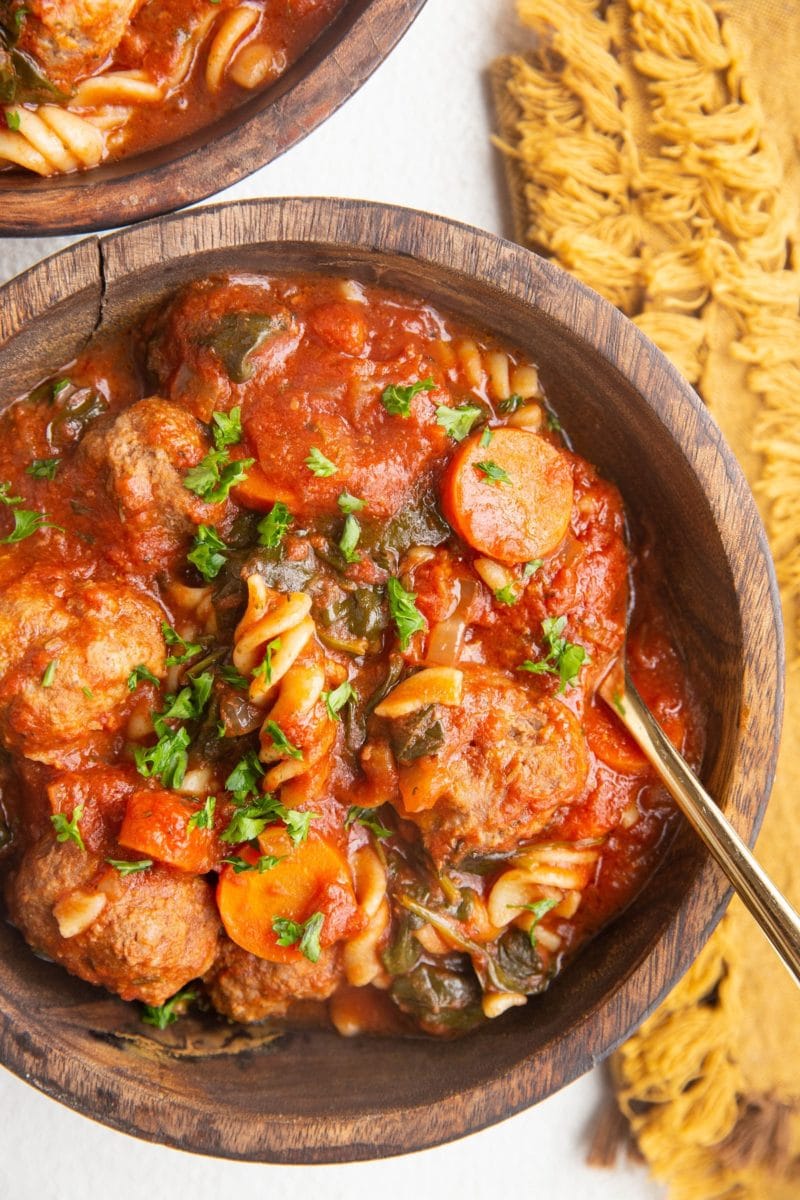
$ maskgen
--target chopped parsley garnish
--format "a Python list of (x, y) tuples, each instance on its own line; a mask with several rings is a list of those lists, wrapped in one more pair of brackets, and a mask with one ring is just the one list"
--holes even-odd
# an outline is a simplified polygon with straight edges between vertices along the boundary
[(254, 798), (251, 803), (237, 808), (226, 828), (220, 836), (220, 841), (233, 845), (251, 841), (258, 837), (268, 825), (272, 824), (279, 818), (281, 806), (272, 794), (265, 793)]
[(446, 434), (458, 442), (464, 440), (469, 434), (475, 422), (483, 416), (483, 410), (476, 406), (466, 404), (453, 408), (443, 405), (438, 406), (436, 410), (436, 423), (443, 428)]
[(524, 580), (528, 580), (534, 574), (544, 565), (542, 559), (535, 559), (526, 563), (523, 569), (522, 576)]
[[(174, 695), (168, 695), (165, 699), (165, 708), (160, 712), (152, 713), (153, 723), (158, 739), (152, 747), (134, 747), (134, 757), (137, 769), (144, 778), (157, 777), (168, 788), (178, 788), (183, 781), (188, 764), (188, 748), (191, 740), (188, 730), (184, 727), (174, 730), (168, 724), (168, 720), (193, 720), (201, 717), (210, 696), (213, 680), (212, 672), (205, 672), (190, 679), (189, 684)], [(133, 672), (128, 683), (135, 677)]]
[(156, 687), (160, 687), (160, 680), (143, 664), (139, 664), (133, 668), (127, 680), (127, 687), (131, 692), (135, 691), (140, 682), (145, 681), (153, 683)]
[(625, 708), (622, 695), (617, 689), (612, 694), (612, 702), (614, 707), (620, 716), (625, 717)]
[(557, 415), (551, 411), (548, 411), (546, 417), (546, 422), (548, 430), (552, 432), (562, 432), (562, 427)]
[(167, 645), (180, 648), (180, 653), (171, 655), (166, 658), (166, 666), (183, 665), (202, 651), (202, 644), (188, 642), (166, 623), (162, 622), (162, 634)]
[(249, 685), (247, 680), (235, 666), (231, 664), (227, 664), (220, 667), (219, 672), (221, 678), (231, 686), (241, 690), (246, 690)]
[(199, 719), (202, 715), (211, 693), (213, 682), (213, 674), (207, 671), (189, 678), (189, 685), (181, 689), (177, 694), (166, 696), (166, 708), (154, 717), (154, 724), (157, 732), (162, 733), (166, 728), (164, 722), (171, 719), (178, 720)]
[(293, 844), (297, 845), (307, 840), (311, 823), (319, 814), (309, 810), (302, 811), (298, 810), (286, 810), (281, 807), (279, 816), (286, 826), (287, 832)]
[(243, 481), (249, 468), (256, 460), (252, 458), (245, 458), (231, 461), (228, 448), (210, 450), (201, 462), (187, 472), (183, 480), (184, 486), (210, 504), (216, 504), (226, 500), (232, 488)]
[(2, 482), (0, 485), (0, 503), (12, 507), (22, 502), (22, 496), (9, 496), (8, 493), (11, 487), (10, 482)]
[(9, 109), (5, 111), (5, 118), (8, 129), (12, 131), (19, 131), (21, 123), (19, 112)]
[[(59, 529), (63, 528), (56, 525), (48, 520), (47, 515), (37, 511), (13, 508), (14, 527), (11, 533), (0, 539), (0, 544), (12, 544), (17, 543), (29, 537), (42, 528), (50, 528)], [(4, 503), (9, 504), (13, 502), (8, 499), (4, 499)]]
[(195, 536), (192, 548), (187, 555), (188, 561), (194, 565), (205, 580), (209, 581), (215, 578), (227, 561), (227, 546), (213, 527), (201, 524)]
[(367, 505), (364, 500), (354, 496), (345, 490), (341, 493), (337, 499), (337, 503), (341, 511), (346, 514), (354, 513), (362, 510)]
[(285, 824), (289, 836), (295, 845), (306, 838), (311, 820), (320, 814), (287, 809), (270, 793), (259, 793), (260, 781), (264, 771), (255, 751), (250, 751), (240, 761), (226, 780), (225, 788), (233, 794), (237, 809), (225, 831), (220, 835), (223, 842), (235, 845), (256, 839), (268, 825), (280, 820)]
[(357, 806), (350, 806), (344, 822), (346, 829), (355, 823), (359, 823), (370, 831), (379, 839), (384, 839), (392, 836), (392, 831), (381, 823), (374, 809)]
[(201, 807), (188, 818), (187, 823), (187, 827), (191, 829), (209, 829), (213, 827), (213, 822), (216, 806), (216, 796), (208, 796)]
[(355, 550), (361, 535), (361, 527), (356, 517), (351, 514), (346, 517), (342, 535), (339, 542), (339, 547), (347, 563), (356, 563), (360, 561), (360, 557)]
[(513, 393), (498, 403), (498, 411), (509, 414), (517, 411), (524, 403), (523, 397), (516, 393)]
[(187, 750), (190, 743), (190, 735), (184, 726), (175, 731), (165, 726), (154, 746), (149, 748), (138, 746), (133, 749), (137, 769), (144, 778), (158, 777), (166, 788), (178, 788), (183, 781), (188, 764)]
[(487, 448), (491, 443), (493, 436), (493, 430), (487, 426), (483, 431), (480, 438), (479, 445), (482, 448)]
[(226, 447), (240, 443), (243, 436), (241, 420), (241, 408), (238, 406), (231, 409), (229, 413), (212, 412), (212, 432), (215, 448), (220, 451)]
[(157, 1006), (145, 1004), (141, 1018), (142, 1022), (163, 1030), (178, 1020), (179, 1016), (183, 1016), (187, 1006), (197, 998), (198, 993), (190, 988), (184, 988), (169, 999), (163, 1005)]
[(335, 689), (322, 692), (322, 698), (325, 704), (327, 712), (331, 720), (340, 720), (339, 714), (345, 705), (356, 700), (359, 696), (350, 682), (346, 680)]
[(507, 585), (494, 592), (495, 597), (498, 602), (508, 605), (513, 605), (517, 603), (519, 598), (514, 589), (511, 585)]
[(267, 685), (271, 685), (273, 677), (272, 664), (272, 659), (273, 653), (277, 652), (281, 647), (282, 642), (280, 637), (276, 637), (267, 643), (265, 650), (265, 656), (261, 663), (253, 669), (252, 674), (254, 679), (263, 678)]
[(428, 628), (427, 621), (415, 606), (417, 595), (406, 590), (397, 578), (390, 578), (387, 587), (390, 613), (395, 623), (400, 643), (401, 650), (406, 650), (413, 635)]
[(222, 858), (222, 862), (231, 866), (236, 874), (248, 871), (256, 871), (261, 874), (273, 869), (277, 866), (284, 856), (277, 856), (265, 854), (260, 856), (255, 863), (248, 862), (240, 856), (235, 855)]
[(329, 477), (337, 473), (338, 467), (330, 460), (316, 447), (312, 447), (304, 462), (313, 475), (317, 477)]
[(293, 521), (293, 517), (286, 505), (280, 501), (276, 501), (272, 509), (259, 523), (257, 527), (259, 540), (259, 545), (272, 549), (277, 548), (281, 543), (289, 527)]
[(71, 840), (78, 846), (80, 850), (85, 851), (85, 845), (79, 829), (79, 824), (84, 812), (84, 805), (80, 804), (74, 808), (71, 819), (67, 820), (65, 814), (59, 813), (51, 815), (50, 819), (56, 833), (56, 839), (60, 844)]
[(64, 391), (69, 387), (72, 386), (72, 381), (67, 378), (62, 378), (53, 382), (52, 387), (52, 396), (54, 400)]
[(84, 685), (81, 689), (82, 693), (87, 699), (92, 700), (94, 699), (94, 694), (91, 689)]
[(536, 929), (542, 918), (553, 908), (560, 902), (559, 899), (550, 897), (535, 902), (518, 905), (509, 905), (509, 907), (527, 910), (534, 914), (534, 920), (529, 929), (530, 946), (535, 949), (537, 944)]
[(302, 760), (303, 754), (301, 750), (292, 744), (275, 721), (267, 720), (263, 727), (264, 731), (268, 732), (276, 748), (283, 753), (296, 760)]
[(30, 463), (26, 469), (26, 474), (33, 476), (34, 478), (45, 479), (52, 481), (55, 477), (61, 462), (60, 458), (55, 457), (43, 459), (35, 459)]
[(238, 763), (225, 781), (225, 789), (233, 793), (236, 804), (243, 804), (250, 795), (257, 795), (259, 791), (260, 781), (265, 772), (255, 751), (251, 749)]
[(299, 943), (298, 949), (310, 962), (314, 963), (318, 961), (321, 952), (320, 935), (324, 922), (324, 915), (320, 912), (315, 912), (305, 923), (298, 923), (290, 919), (282, 917), (274, 918), (272, 928), (277, 937), (278, 946), (288, 947)]
[(320, 814), (310, 811), (288, 810), (270, 793), (265, 793), (252, 799), (250, 803), (236, 809), (229, 824), (220, 836), (220, 840), (226, 843), (236, 845), (253, 840), (261, 835), (267, 826), (279, 820), (283, 823), (292, 842), (296, 845), (307, 839), (311, 821)]
[(486, 478), (486, 480), (492, 483), (511, 483), (511, 480), (506, 471), (491, 460), (486, 460), (477, 463), (476, 467)]
[(105, 861), (116, 869), (122, 877), (148, 869), (153, 866), (153, 860), (149, 859), (145, 859), (136, 861), (122, 860), (107, 858)]
[(535, 662), (528, 660), (522, 663), (520, 669), (536, 674), (556, 674), (560, 680), (560, 692), (565, 691), (567, 686), (574, 684), (578, 677), (583, 663), (586, 659), (586, 652), (583, 646), (569, 642), (562, 636), (567, 620), (566, 615), (556, 618), (546, 618), (542, 623), (542, 629), (547, 647), (547, 653), (544, 659)]
[(433, 379), (429, 377), (409, 385), (390, 385), (385, 388), (381, 396), (381, 402), (387, 413), (405, 418), (410, 416), (410, 409), (411, 401), (419, 392), (427, 392), (435, 389), (436, 385)]
[(42, 676), (40, 686), (43, 688), (49, 688), (52, 686), (57, 668), (59, 664), (59, 659), (55, 658), (49, 662)]

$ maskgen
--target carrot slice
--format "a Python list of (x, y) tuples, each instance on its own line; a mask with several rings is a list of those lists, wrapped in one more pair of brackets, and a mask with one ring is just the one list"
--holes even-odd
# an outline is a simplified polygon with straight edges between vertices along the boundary
[(291, 508), (297, 504), (297, 496), (287, 489), (276, 486), (258, 464), (254, 463), (248, 470), (245, 479), (232, 489), (232, 495), (237, 503), (253, 509), (267, 511), (272, 508), (276, 501), (281, 501)]
[(463, 441), (450, 463), (443, 483), (442, 504), (445, 517), (457, 533), (476, 550), (504, 563), (519, 563), (546, 556), (557, 548), (568, 529), (573, 501), (573, 478), (567, 458), (542, 437), (520, 429), (503, 428), (494, 430), (489, 445), (481, 445), (482, 439), (475, 435)]
[[(601, 704), (594, 703), (587, 707), (584, 717), (584, 728), (590, 749), (603, 763), (622, 774), (637, 774), (646, 771), (651, 765), (635, 741), (613, 714)], [(658, 713), (655, 706), (651, 706), (665, 734), (678, 750), (682, 749), (685, 732), (685, 721), (681, 715), (669, 711)]]
[(237, 851), (238, 857), (257, 868), (261, 856), (268, 855), (281, 860), (261, 874), (258, 869), (235, 872), (231, 865), (223, 866), (217, 889), (217, 904), (223, 924), (230, 938), (242, 948), (266, 960), (278, 963), (299, 962), (303, 957), (298, 945), (280, 946), (274, 926), (275, 918), (284, 918), (302, 925), (317, 912), (324, 916), (319, 936), (320, 943), (323, 947), (358, 932), (362, 920), (358, 914), (351, 873), (344, 857), (332, 844), (313, 834), (305, 841), (294, 847), (283, 826), (276, 826), (265, 831), (259, 839), (259, 850), (247, 845)]
[(215, 860), (215, 841), (213, 829), (192, 827), (188, 822), (198, 810), (198, 805), (171, 791), (142, 791), (132, 795), (128, 801), (118, 840), (120, 845), (184, 871), (199, 874), (210, 870)]

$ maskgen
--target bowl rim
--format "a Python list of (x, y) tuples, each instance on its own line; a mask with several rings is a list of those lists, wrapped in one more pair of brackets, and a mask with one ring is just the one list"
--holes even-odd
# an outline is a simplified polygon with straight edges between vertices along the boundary
[[(755, 664), (744, 655), (742, 695), (753, 703), (733, 751), (732, 788), (726, 802), (740, 831), (752, 846), (760, 827), (773, 779), (781, 729), (784, 666), (780, 601), (766, 536), (748, 485), (717, 424), (695, 392), (654, 345), (614, 307), (553, 264), (509, 241), (461, 222), (400, 206), (331, 198), (280, 198), (221, 203), (180, 213), (69, 246), (30, 268), (0, 289), (0, 348), (58, 302), (76, 293), (80, 273), (96, 275), (98, 324), (114, 291), (143, 271), (192, 255), (200, 276), (226, 251), (289, 243), (316, 248), (325, 270), (325, 255), (350, 250), (403, 258), (473, 279), (485, 291), (500, 291), (536, 309), (608, 360), (664, 424), (703, 489), (717, 524), (739, 606), (743, 643), (767, 648)], [(68, 1073), (69, 1060), (37, 1026), (16, 1037), (11, 1013), (0, 1013), (0, 1062), (48, 1095), (113, 1128), (183, 1150), (246, 1161), (320, 1163), (385, 1157), (442, 1144), (507, 1118), (558, 1090), (608, 1055), (638, 1027), (684, 974), (720, 919), (733, 894), (707, 853), (700, 869), (656, 941), (631, 966), (615, 986), (566, 1033), (555, 1034), (545, 1079), (535, 1055), (523, 1052), (512, 1071), (463, 1089), (444, 1120), (431, 1121), (429, 1104), (409, 1104), (381, 1110), (381, 1124), (334, 1114), (266, 1121), (245, 1148), (209, 1138), (203, 1114), (173, 1095), (173, 1104), (185, 1111), (186, 1125), (178, 1136), (148, 1110), (153, 1101), (142, 1085), (141, 1107), (130, 1103), (130, 1082), (103, 1075), (100, 1100), (95, 1092), (92, 1064), (82, 1064), (80, 1087)], [(669, 400), (651, 400), (634, 377), (643, 360), (648, 374), (669, 384)], [(703, 436), (686, 446), (678, 417), (687, 405)], [(680, 936), (688, 913), (699, 930), (690, 948)], [(603, 341), (597, 311), (613, 319), (614, 337)], [(568, 1039), (570, 1055), (560, 1053)]]
[[(427, 0), (348, 0), (344, 8), (279, 79), (193, 133), (161, 146), (77, 174), (36, 177), (24, 173), (0, 174), (0, 237), (48, 236), (102, 231), (157, 217), (204, 200), (237, 183), (275, 160), (326, 121), (370, 78), (413, 24)], [(333, 42), (320, 58), (314, 50), (318, 43), (333, 36)], [(296, 75), (288, 87), (283, 81)]]

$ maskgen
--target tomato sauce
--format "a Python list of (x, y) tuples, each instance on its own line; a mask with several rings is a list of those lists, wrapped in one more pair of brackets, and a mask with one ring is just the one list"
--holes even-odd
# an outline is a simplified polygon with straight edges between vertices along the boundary
[(223, 276), (192, 282), (134, 329), (100, 339), (0, 416), (0, 737), (5, 747), (0, 842), (9, 914), (29, 942), (78, 975), (146, 1005), (146, 1020), (168, 1023), (202, 992), (220, 1013), (235, 1020), (291, 1019), (300, 1006), (325, 1005), (340, 1031), (460, 1033), (545, 989), (586, 940), (633, 901), (658, 859), (675, 817), (672, 804), (597, 688), (623, 646), (630, 597), (634, 598), (628, 653), (633, 679), (674, 744), (696, 767), (703, 754), (703, 725), (662, 600), (656, 552), (628, 544), (623, 506), (617, 489), (572, 450), (527, 356), (407, 295), (338, 278)]

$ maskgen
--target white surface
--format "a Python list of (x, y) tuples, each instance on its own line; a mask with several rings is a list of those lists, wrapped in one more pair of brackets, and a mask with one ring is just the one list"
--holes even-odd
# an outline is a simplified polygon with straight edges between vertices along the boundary
[[(94, 1124), (55, 1104), (7, 1073), (0, 1071), (0, 1196), (5, 1200), (85, 1200), (89, 1184), (94, 1195), (110, 1191), (119, 1200), (171, 1200), (190, 1193), (195, 1200), (216, 1200), (221, 1194), (253, 1194), (276, 1200), (304, 1200), (312, 1190), (315, 1200), (410, 1197), (416, 1200), (478, 1200), (490, 1194), (561, 1200), (657, 1200), (662, 1194), (641, 1169), (623, 1163), (612, 1171), (591, 1170), (584, 1165), (586, 1132), (600, 1094), (600, 1073), (594, 1072), (531, 1111), (453, 1145), (386, 1162), (323, 1167), (268, 1167), (202, 1159), (132, 1140)], [(441, 213), (503, 233), (503, 189), (496, 153), (489, 144), (490, 120), (484, 68), (495, 53), (520, 48), (523, 38), (513, 16), (512, 0), (431, 0), (412, 29), (384, 66), (343, 109), (286, 156), (222, 194), (224, 199), (269, 195), (343, 195), (398, 203)], [(19, 239), (0, 243), (0, 282), (12, 276), (71, 239)]]

